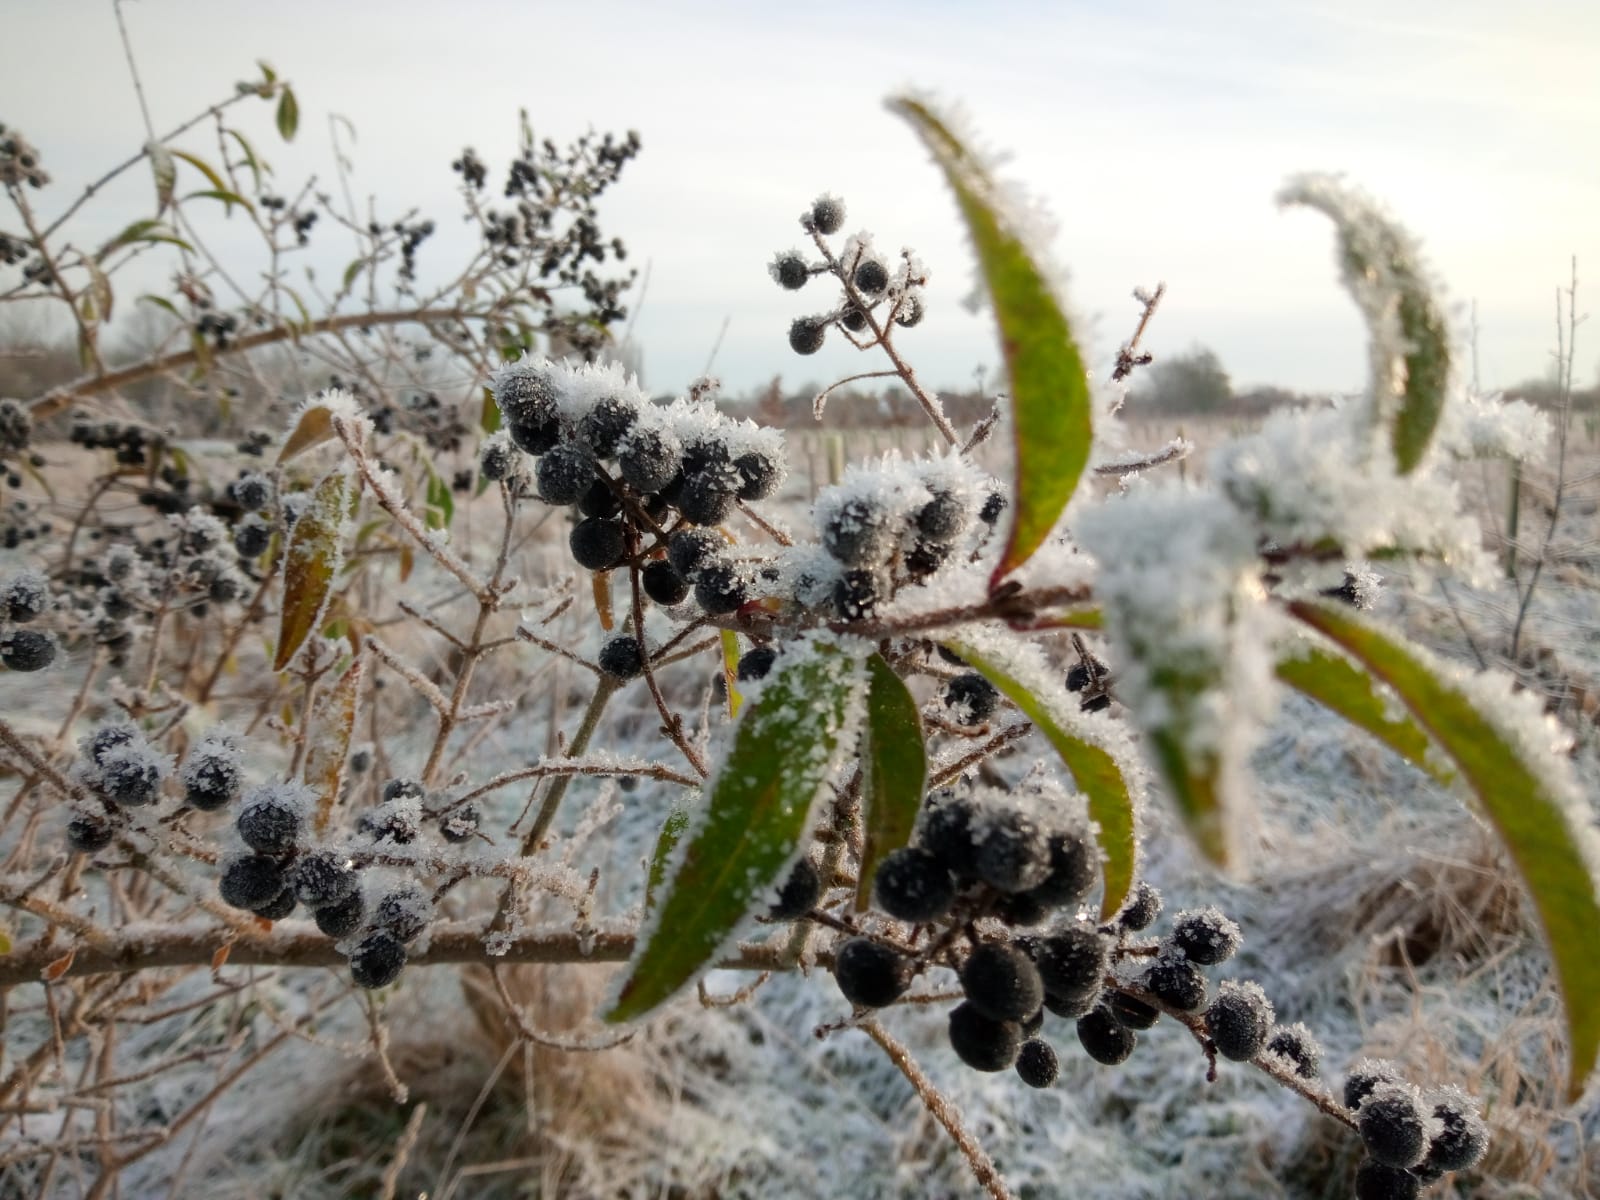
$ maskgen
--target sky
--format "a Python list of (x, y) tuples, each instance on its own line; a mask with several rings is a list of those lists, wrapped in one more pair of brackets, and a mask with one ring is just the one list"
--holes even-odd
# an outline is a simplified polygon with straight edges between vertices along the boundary
[[(837, 339), (803, 360), (786, 345), (792, 318), (831, 307), (832, 291), (782, 292), (765, 273), (773, 252), (801, 244), (797, 216), (823, 190), (846, 200), (846, 231), (868, 230), (889, 252), (911, 246), (932, 271), (927, 319), (901, 345), (924, 379), (951, 389), (999, 366), (992, 317), (961, 304), (972, 289), (972, 260), (952, 199), (912, 132), (883, 106), (883, 97), (912, 86), (956, 105), (1059, 226), (1052, 253), (1068, 270), (1067, 298), (1092, 363), (1105, 370), (1138, 314), (1131, 290), (1165, 281), (1169, 292), (1145, 345), (1158, 354), (1213, 347), (1237, 383), (1349, 392), (1364, 383), (1363, 333), (1353, 304), (1338, 286), (1331, 227), (1315, 213), (1277, 208), (1273, 195), (1300, 170), (1342, 171), (1418, 235), (1464, 339), (1476, 301), (1480, 379), (1490, 389), (1546, 372), (1555, 338), (1554, 294), (1571, 267), (1600, 272), (1600, 134), (1600, 5), (1591, 0), (1292, 3), (956, 3), (952, 0), (774, 3), (280, 0), (270, 4), (127, 0), (122, 8), (156, 128), (168, 130), (269, 62), (295, 85), (303, 117), (293, 145), (278, 142), (265, 103), (240, 116), (283, 180), (314, 174), (334, 188), (330, 113), (356, 126), (354, 191), (392, 216), (414, 206), (440, 226), (418, 260), (423, 279), (462, 260), (470, 245), (448, 163), (471, 143), (500, 177), (515, 147), (518, 109), (526, 106), (537, 134), (561, 142), (586, 130), (638, 130), (644, 149), (601, 205), (601, 223), (650, 274), (633, 326), (648, 387), (678, 391), (708, 364), (735, 391), (781, 376), (791, 386), (881, 367)], [(7, 64), (0, 81), (0, 120), (25, 130), (57, 181), (39, 197), (46, 216), (145, 139), (110, 0), (6, 0)], [(91, 205), (83, 239), (118, 231), (150, 182), (137, 176)], [(323, 231), (302, 261), (332, 283), (351, 257), (351, 245)], [(1587, 353), (1580, 335), (1577, 378), (1593, 379), (1600, 356), (1592, 331)], [(235, 231), (223, 229), (214, 248), (226, 256)]]

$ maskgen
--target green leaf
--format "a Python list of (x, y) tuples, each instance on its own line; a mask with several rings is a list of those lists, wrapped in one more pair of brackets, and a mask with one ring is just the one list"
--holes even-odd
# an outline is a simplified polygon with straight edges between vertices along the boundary
[(353, 260), (346, 268), (343, 277), (341, 290), (348, 293), (361, 271), (368, 265), (369, 260), (363, 257)]
[(243, 206), (247, 211), (254, 212), (254, 207), (248, 199), (234, 192), (224, 189), (202, 189), (185, 195), (182, 199), (186, 201), (198, 198), (208, 198), (218, 200), (225, 204), (226, 214), (231, 215), (232, 206), (236, 204)]
[(501, 428), (502, 418), (499, 408), (494, 398), (492, 389), (486, 386), (483, 389), (483, 396), (480, 417), (480, 425), (486, 435), (492, 435)]
[(138, 297), (138, 302), (150, 303), (162, 309), (182, 321), (182, 315), (170, 301), (162, 297), (150, 294), (145, 294)]
[(264, 60), (257, 60), (257, 64), (260, 68), (262, 72), (264, 81), (269, 86), (275, 83), (277, 79), (277, 75), (274, 69)]
[(1288, 605), (1292, 614), (1339, 645), (1395, 693), (1453, 762), (1515, 864), (1539, 914), (1560, 985), (1566, 1016), (1569, 1053), (1568, 1100), (1579, 1098), (1600, 1054), (1600, 956), (1595, 953), (1596, 931), (1600, 929), (1600, 887), (1579, 839), (1593, 834), (1583, 827), (1590, 819), (1563, 760), (1524, 733), (1504, 725), (1460, 684), (1464, 671), (1428, 661), (1423, 652), (1331, 605), (1301, 600)]
[(292, 527), (284, 557), (284, 584), (279, 636), (273, 671), (282, 671), (289, 665), (309, 635), (319, 627), (341, 564), (342, 548), (355, 491), (346, 470), (341, 467), (329, 473), (318, 485), (307, 508)]
[(219, 192), (229, 192), (230, 188), (221, 175), (203, 159), (196, 155), (181, 149), (173, 148), (171, 152), (173, 156), (188, 163), (201, 173), (215, 190)]
[(1034, 645), (997, 636), (975, 637), (944, 638), (943, 644), (991, 682), (1027, 716), (1052, 745), (1086, 799), (1090, 816), (1098, 828), (1098, 840), (1103, 855), (1104, 889), (1101, 916), (1108, 919), (1122, 908), (1134, 882), (1137, 863), (1136, 813), (1143, 787), (1134, 767), (1124, 768), (1119, 758), (1132, 765), (1134, 759), (1131, 746), (1118, 745), (1120, 734), (1111, 730), (1103, 721), (1080, 716), (1077, 699), (1065, 690)]
[(1091, 399), (1085, 368), (1069, 324), (1050, 283), (1029, 252), (1026, 236), (1000, 198), (1000, 192), (985, 166), (925, 103), (907, 95), (890, 100), (890, 108), (909, 121), (932, 153), (954, 191), (975, 246), (980, 270), (992, 301), (1009, 378), (1015, 471), (1010, 534), (1003, 554), (992, 575), (991, 588), (1030, 557), (1045, 540), (1074, 493), (1088, 461), (1092, 439)]
[(428, 479), (426, 491), (425, 523), (429, 529), (439, 529), (448, 528), (454, 517), (454, 502), (450, 486), (436, 473), (430, 463), (428, 467)]
[(292, 141), (295, 137), (299, 121), (298, 105), (292, 88), (286, 85), (282, 89), (279, 103), (276, 112), (276, 124), (279, 132), (285, 141)]
[(1391, 749), (1444, 784), (1450, 784), (1455, 775), (1429, 756), (1430, 741), (1423, 729), (1408, 717), (1393, 714), (1370, 674), (1344, 656), (1313, 646), (1299, 645), (1280, 657), (1275, 667), (1277, 678), (1380, 740)]
[(194, 248), (185, 240), (179, 237), (163, 222), (153, 219), (145, 219), (131, 224), (98, 251), (95, 257), (97, 262), (102, 262), (113, 252), (120, 247), (140, 242), (174, 244), (192, 253)]
[(855, 733), (846, 726), (864, 682), (861, 662), (835, 644), (820, 639), (793, 649), (778, 660), (753, 703), (747, 703), (733, 732), (730, 750), (707, 784), (704, 805), (655, 916), (652, 933), (640, 940), (624, 983), (604, 1019), (614, 1023), (640, 1018), (666, 1001), (711, 962), (755, 904), (772, 891), (781, 872), (794, 860), (809, 824), (812, 806)]
[(861, 768), (861, 797), (864, 840), (856, 900), (857, 912), (869, 908), (875, 871), (885, 855), (908, 844), (923, 799), (928, 772), (924, 734), (918, 706), (904, 682), (879, 653), (867, 659), (868, 692), (859, 753)]
[(740, 658), (740, 653), (737, 635), (734, 631), (723, 629), (720, 634), (723, 663), (723, 676), (730, 716), (737, 717), (744, 698), (738, 687), (738, 669)]
[(176, 181), (176, 165), (172, 155), (168, 148), (158, 142), (151, 141), (146, 147), (151, 163), (157, 196), (157, 215), (164, 213), (172, 204)]
[(1311, 175), (1292, 180), (1279, 195), (1280, 203), (1306, 205), (1326, 214), (1336, 225), (1341, 266), (1346, 285), (1360, 308), (1369, 328), (1373, 393), (1379, 416), (1388, 421), (1397, 473), (1407, 475), (1421, 462), (1443, 410), (1451, 368), (1448, 324), (1428, 282), (1414, 241), (1367, 197), (1329, 176)]
[(240, 131), (227, 127), (224, 132), (233, 138), (238, 145), (246, 163), (252, 172), (254, 189), (260, 192), (264, 174), (270, 173), (270, 168), (266, 162), (258, 157), (252, 145)]
[(653, 911), (656, 898), (665, 879), (668, 866), (689, 820), (690, 808), (685, 804), (672, 807), (658, 837), (651, 859), (648, 873), (644, 907), (646, 913)]

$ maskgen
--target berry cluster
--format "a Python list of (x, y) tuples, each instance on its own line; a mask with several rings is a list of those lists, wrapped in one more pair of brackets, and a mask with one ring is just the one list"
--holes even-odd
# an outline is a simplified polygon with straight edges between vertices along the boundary
[(21, 187), (24, 183), (35, 188), (41, 188), (50, 182), (50, 175), (40, 166), (38, 152), (21, 132), (0, 122), (0, 185), (8, 187)]
[(537, 495), (548, 504), (576, 507), (578, 519), (568, 541), (574, 560), (586, 570), (604, 571), (632, 562), (641, 567), (646, 594), (663, 606), (683, 602), (691, 589), (707, 613), (729, 613), (748, 600), (748, 572), (725, 553), (729, 542), (712, 528), (728, 518), (740, 502), (769, 498), (782, 483), (786, 470), (780, 433), (724, 418), (709, 400), (708, 389), (664, 407), (653, 404), (629, 377), (610, 367), (570, 368), (544, 362), (507, 366), (494, 379), (492, 390), (505, 422), (506, 440), (490, 439), (479, 462), (486, 478), (516, 479), (520, 469), (511, 448), (536, 457), (531, 473)]
[(58, 649), (54, 634), (44, 630), (18, 627), (31, 623), (46, 613), (53, 603), (47, 579), (37, 571), (24, 570), (0, 583), (0, 663), (8, 670), (27, 672), (42, 670), (54, 661)]
[[(793, 249), (777, 253), (767, 268), (773, 280), (787, 290), (799, 290), (816, 275), (833, 274), (843, 287), (837, 306), (830, 312), (795, 318), (788, 333), (790, 348), (800, 355), (815, 354), (823, 345), (828, 327), (837, 326), (859, 347), (865, 345), (853, 339), (873, 324), (880, 333), (891, 326), (912, 327), (921, 321), (925, 312), (922, 290), (927, 281), (927, 272), (910, 251), (902, 251), (899, 266), (892, 268), (887, 258), (875, 249), (868, 234), (848, 237), (838, 255), (824, 248), (825, 261), (812, 263), (803, 252)], [(837, 233), (845, 222), (845, 204), (836, 197), (823, 194), (800, 218), (802, 229), (820, 238)]]
[(85, 416), (75, 414), (70, 430), (69, 441), (86, 449), (109, 449), (114, 451), (117, 465), (143, 468), (147, 461), (147, 451), (155, 451), (164, 440), (158, 433), (141, 424), (112, 421), (94, 421)]
[(1451, 1085), (1425, 1091), (1405, 1079), (1395, 1063), (1366, 1058), (1355, 1065), (1346, 1077), (1343, 1092), (1344, 1105), (1355, 1115), (1367, 1155), (1356, 1176), (1356, 1200), (1413, 1200), (1424, 1186), (1441, 1178), (1445, 1173), (1469, 1169), (1481, 1161), (1487, 1149), (1488, 1133), (1475, 1099)]

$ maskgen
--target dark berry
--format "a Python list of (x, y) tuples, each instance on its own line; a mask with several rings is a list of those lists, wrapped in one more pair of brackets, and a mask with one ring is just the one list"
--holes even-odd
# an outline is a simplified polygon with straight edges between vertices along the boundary
[(798, 317), (791, 324), (788, 336), (790, 346), (798, 355), (809, 355), (816, 353), (824, 344), (826, 328), (825, 322), (815, 317)]
[(974, 949), (961, 969), (960, 978), (966, 998), (984, 1014), (998, 1021), (1022, 1022), (1040, 1008), (1044, 999), (1044, 989), (1038, 968), (1022, 951), (1003, 943), (987, 941)]
[(297, 899), (293, 888), (286, 886), (278, 895), (266, 904), (254, 910), (256, 916), (273, 921), (285, 919), (291, 914), (296, 906)]
[(402, 800), (422, 800), (425, 796), (425, 790), (419, 780), (404, 778), (393, 778), (385, 782), (381, 790), (381, 800), (386, 803)]
[(81, 853), (94, 853), (108, 846), (113, 839), (114, 831), (110, 823), (102, 817), (91, 814), (82, 814), (72, 818), (67, 825), (67, 841), (72, 850)]
[(478, 832), (481, 821), (480, 811), (474, 806), (467, 805), (447, 813), (440, 821), (440, 832), (445, 841), (454, 844), (464, 843), (470, 839)]
[[(1085, 689), (1091, 682), (1091, 666), (1080, 661), (1072, 666), (1068, 671), (1066, 678), (1066, 685), (1069, 691), (1077, 692)], [(1106, 666), (1097, 659), (1092, 659), (1093, 677), (1097, 679), (1105, 676), (1107, 672)]]
[(1100, 990), (1109, 967), (1109, 943), (1088, 925), (1070, 925), (1029, 944), (1035, 947), (1033, 956), (1048, 994), (1067, 1001), (1094, 995)]
[(853, 278), (855, 286), (860, 292), (870, 295), (875, 295), (881, 292), (888, 286), (889, 278), (888, 272), (884, 264), (874, 259), (864, 259), (856, 268)]
[(1016, 809), (1002, 809), (987, 813), (974, 822), (975, 851), (973, 865), (977, 877), (1002, 892), (1024, 892), (1041, 885), (1049, 875), (1050, 851), (1046, 834), (1028, 814)]
[(163, 774), (162, 763), (142, 740), (108, 751), (101, 759), (94, 787), (99, 793), (117, 805), (132, 807), (150, 804), (157, 799)]
[(1190, 961), (1200, 965), (1217, 965), (1230, 959), (1239, 947), (1242, 937), (1239, 926), (1213, 906), (1203, 909), (1181, 911), (1174, 919), (1172, 941)]
[(1048, 878), (1027, 894), (1045, 907), (1060, 907), (1081, 901), (1093, 889), (1098, 873), (1098, 857), (1087, 837), (1075, 830), (1056, 832), (1049, 837), (1050, 866)]
[(552, 417), (548, 419), (531, 419), (527, 420), (511, 419), (507, 421), (506, 431), (511, 442), (519, 449), (531, 455), (545, 455), (560, 444), (562, 433), (559, 421)]
[(951, 710), (956, 723), (968, 726), (978, 725), (987, 720), (994, 712), (999, 700), (999, 692), (986, 678), (975, 672), (968, 672), (956, 676), (947, 683), (944, 695), (944, 705)]
[(845, 208), (842, 201), (831, 195), (824, 194), (815, 200), (808, 215), (810, 227), (819, 233), (826, 235), (834, 234), (842, 227), (845, 217)]
[(623, 681), (634, 679), (644, 672), (644, 655), (638, 639), (630, 635), (621, 635), (610, 639), (601, 647), (597, 661), (602, 671), (614, 680)]
[(1015, 1021), (997, 1020), (987, 1015), (969, 1001), (959, 1005), (951, 1011), (949, 1018), (949, 1039), (953, 1050), (966, 1065), (980, 1071), (997, 1072), (1010, 1068), (1018, 1059), (1022, 1042), (1021, 1026)]
[(783, 463), (777, 456), (767, 451), (749, 451), (735, 459), (733, 465), (739, 476), (741, 483), (737, 494), (739, 499), (748, 502), (758, 501), (768, 498), (777, 490), (783, 479)]
[(1099, 1006), (1077, 1021), (1076, 1030), (1080, 1043), (1092, 1059), (1101, 1064), (1110, 1066), (1122, 1063), (1131, 1055), (1137, 1043), (1137, 1037), (1134, 1031), (1118, 1021), (1107, 1007)]
[(565, 505), (577, 502), (588, 489), (594, 478), (594, 465), (587, 449), (576, 444), (564, 444), (553, 447), (537, 460), (536, 479), (539, 497), (552, 505)]
[(111, 751), (143, 741), (143, 735), (132, 725), (120, 724), (101, 727), (80, 742), (80, 750), (86, 754), (97, 767), (103, 767)]
[(656, 560), (646, 564), (640, 576), (646, 595), (656, 603), (669, 607), (681, 603), (689, 595), (690, 585), (667, 560)]
[(1433, 1094), (1433, 1115), (1443, 1127), (1431, 1141), (1423, 1167), (1429, 1174), (1470, 1169), (1482, 1159), (1487, 1149), (1488, 1132), (1471, 1099), (1458, 1089), (1449, 1088)]
[(381, 930), (370, 934), (356, 947), (349, 960), (354, 984), (365, 989), (377, 989), (394, 982), (406, 964), (407, 956), (404, 944), (390, 933)]
[(272, 491), (270, 481), (258, 473), (251, 472), (237, 479), (231, 486), (234, 499), (246, 512), (254, 512), (262, 510), (270, 503)]
[(993, 527), (1009, 504), (1008, 498), (1001, 492), (990, 492), (980, 510), (979, 517), (982, 522)]
[(726, 561), (719, 561), (701, 569), (695, 588), (696, 600), (709, 615), (719, 615), (735, 611), (750, 599), (744, 574), (737, 565)]
[(907, 846), (890, 852), (879, 864), (874, 881), (874, 895), (878, 908), (898, 920), (919, 923), (936, 921), (950, 911), (956, 895), (955, 883), (949, 872), (938, 858), (926, 849)]
[(937, 572), (949, 559), (953, 551), (953, 547), (946, 543), (918, 541), (905, 556), (904, 563), (907, 571), (914, 579), (921, 580)]
[(1355, 1177), (1355, 1200), (1413, 1200), (1420, 1195), (1421, 1184), (1417, 1177), (1405, 1170), (1368, 1158), (1360, 1164)]
[(327, 851), (317, 851), (299, 857), (290, 873), (292, 884), (299, 900), (314, 910), (334, 906), (347, 901), (359, 888), (359, 876), (351, 861), (342, 855)]
[(870, 616), (875, 610), (879, 602), (885, 598), (886, 582), (877, 570), (866, 568), (852, 568), (843, 572), (834, 585), (832, 596), (834, 610), (841, 619), (848, 621), (861, 620)]
[(340, 904), (314, 909), (313, 915), (316, 925), (323, 934), (334, 939), (340, 939), (348, 936), (360, 926), (364, 913), (364, 900), (358, 889)]
[(892, 550), (893, 539), (886, 512), (861, 496), (844, 501), (823, 523), (821, 531), (823, 545), (830, 555), (847, 567), (869, 567), (882, 563)]
[(670, 430), (636, 424), (621, 446), (618, 463), (623, 479), (641, 493), (657, 492), (666, 487), (679, 475), (682, 463), (683, 449), (677, 437)]
[(484, 479), (497, 482), (506, 479), (514, 472), (516, 464), (513, 447), (502, 440), (495, 440), (485, 443), (480, 456), (480, 472)]
[(1146, 989), (1158, 999), (1172, 1008), (1188, 1012), (1198, 1011), (1206, 1006), (1207, 986), (1205, 978), (1194, 964), (1177, 954), (1162, 954), (1153, 961), (1145, 973), (1143, 982)]
[(608, 484), (598, 479), (587, 488), (579, 502), (579, 512), (586, 517), (610, 517), (616, 515), (621, 509), (621, 502)]
[(834, 975), (841, 992), (850, 1003), (862, 1007), (883, 1007), (898, 999), (910, 986), (913, 965), (910, 959), (893, 949), (864, 937), (853, 937), (839, 946), (834, 963)]
[(1381, 1085), (1362, 1104), (1358, 1114), (1358, 1128), (1370, 1156), (1382, 1164), (1403, 1169), (1414, 1167), (1422, 1162), (1429, 1149), (1427, 1122), (1417, 1089), (1407, 1084), (1387, 1083)]
[(1275, 1019), (1273, 1007), (1258, 985), (1228, 980), (1220, 984), (1216, 996), (1204, 1014), (1205, 1024), (1218, 1052), (1229, 1060), (1243, 1062), (1251, 1060), (1265, 1048)]
[(707, 526), (717, 525), (725, 521), (735, 508), (737, 496), (737, 485), (730, 486), (730, 481), (720, 469), (687, 476), (677, 502), (678, 507), (685, 519), (696, 525)]
[(709, 529), (682, 529), (672, 534), (668, 544), (667, 557), (670, 564), (683, 578), (692, 583), (696, 581), (701, 570), (715, 562), (721, 560), (728, 548), (728, 542), (720, 533)]
[(586, 518), (575, 525), (569, 536), (569, 547), (574, 559), (580, 566), (590, 570), (608, 570), (619, 564), (626, 554), (626, 534), (620, 521), (592, 517)]
[(283, 869), (277, 860), (263, 855), (245, 855), (232, 860), (225, 868), (220, 880), (220, 896), (230, 906), (248, 911), (254, 911), (275, 901), (285, 889), (286, 881)]
[(1160, 1010), (1124, 992), (1112, 991), (1106, 1001), (1106, 1005), (1116, 1019), (1126, 1027), (1137, 1031), (1150, 1029), (1159, 1019)]
[(771, 273), (780, 286), (787, 290), (796, 290), (804, 286), (811, 276), (806, 261), (797, 254), (789, 253), (778, 256), (771, 265)]
[(1122, 928), (1132, 931), (1141, 931), (1149, 927), (1162, 912), (1162, 897), (1159, 890), (1146, 883), (1141, 882), (1137, 886), (1131, 898), (1126, 902), (1117, 919)]
[(227, 806), (238, 795), (241, 784), (241, 774), (236, 755), (231, 747), (219, 752), (214, 752), (210, 743), (202, 742), (185, 762), (179, 776), (185, 788), (186, 804), (203, 811), (215, 811)]
[(42, 670), (54, 661), (57, 651), (57, 644), (53, 635), (47, 632), (36, 630), (16, 629), (0, 636), (0, 661), (11, 670), (21, 672), (32, 672)]
[(1062, 997), (1047, 993), (1044, 1008), (1052, 1014), (1063, 1019), (1076, 1021), (1095, 1009), (1099, 1001), (1099, 992), (1079, 997)]
[(1307, 1080), (1314, 1080), (1319, 1076), (1322, 1051), (1314, 1036), (1306, 1026), (1300, 1023), (1275, 1028), (1267, 1044), (1267, 1050), (1288, 1060), (1296, 1073)]
[(715, 468), (729, 467), (732, 462), (732, 448), (724, 437), (716, 432), (699, 436), (684, 446), (682, 462), (682, 471), (686, 477), (711, 471)]
[(557, 398), (555, 385), (549, 374), (543, 370), (529, 365), (518, 364), (503, 368), (491, 383), (491, 391), (498, 407), (508, 423), (520, 421), (549, 421), (555, 419)]
[(915, 522), (920, 533), (932, 542), (950, 543), (965, 529), (968, 516), (967, 506), (949, 490), (932, 490), (932, 499), (918, 510), (915, 517)]
[(579, 425), (579, 435), (599, 458), (613, 458), (617, 453), (621, 442), (639, 418), (639, 407), (633, 400), (619, 396), (610, 396), (597, 401), (583, 417)]
[(1015, 1066), (1018, 1075), (1029, 1087), (1044, 1088), (1052, 1086), (1057, 1080), (1059, 1073), (1059, 1062), (1055, 1051), (1046, 1041), (1032, 1037), (1021, 1046)]
[(1382, 1083), (1401, 1082), (1402, 1075), (1397, 1065), (1386, 1060), (1369, 1059), (1360, 1060), (1348, 1073), (1343, 1089), (1343, 1101), (1346, 1107), (1352, 1110), (1358, 1109), (1363, 1101)]
[(249, 514), (235, 526), (233, 538), (235, 550), (242, 558), (249, 559), (257, 558), (267, 550), (270, 544), (272, 530), (267, 522), (255, 514)]
[(900, 302), (894, 318), (898, 325), (908, 328), (916, 326), (923, 318), (925, 314), (925, 306), (919, 295), (915, 293), (907, 293)]
[(421, 889), (414, 885), (405, 885), (384, 896), (373, 909), (371, 923), (376, 930), (386, 931), (402, 943), (410, 943), (425, 929), (432, 912), (432, 903)]
[(975, 852), (972, 835), (973, 805), (969, 798), (945, 790), (929, 796), (924, 807), (917, 837), (923, 848), (930, 852), (949, 870), (959, 877), (971, 877)]
[(1015, 927), (1031, 927), (1041, 923), (1050, 915), (1051, 907), (1039, 899), (1035, 891), (1005, 895), (1000, 897), (992, 913), (1006, 924)]
[(283, 854), (293, 850), (301, 833), (302, 817), (301, 807), (279, 791), (273, 784), (252, 790), (237, 818), (238, 832), (247, 845), (260, 854)]
[(0, 619), (21, 623), (32, 621), (44, 613), (51, 600), (47, 581), (40, 573), (32, 571), (25, 571), (7, 581), (4, 587), (0, 587)]
[(868, 321), (867, 311), (855, 303), (847, 303), (842, 310), (842, 314), (839, 318), (840, 324), (847, 330), (857, 334), (866, 328)]
[(801, 857), (780, 889), (777, 901), (769, 909), (768, 915), (779, 920), (793, 920), (811, 911), (823, 894), (821, 876), (816, 866), (809, 857)]

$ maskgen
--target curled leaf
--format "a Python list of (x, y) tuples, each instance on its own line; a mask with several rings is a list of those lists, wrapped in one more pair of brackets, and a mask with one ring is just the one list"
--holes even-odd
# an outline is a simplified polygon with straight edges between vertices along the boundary
[(284, 558), (284, 584), (279, 636), (273, 671), (284, 671), (309, 636), (321, 624), (342, 559), (342, 548), (356, 489), (346, 468), (341, 467), (329, 473), (315, 488), (310, 503), (291, 528)]
[[(318, 833), (325, 831), (341, 789), (350, 744), (358, 712), (360, 689), (364, 672), (364, 660), (357, 656), (331, 688), (320, 694), (306, 722), (305, 734), (309, 740), (303, 773), (303, 781), (317, 792), (315, 827)], [(360, 642), (351, 634), (351, 641)]]

